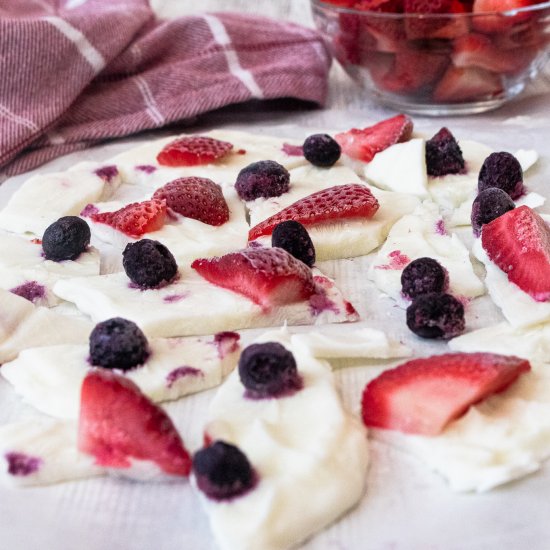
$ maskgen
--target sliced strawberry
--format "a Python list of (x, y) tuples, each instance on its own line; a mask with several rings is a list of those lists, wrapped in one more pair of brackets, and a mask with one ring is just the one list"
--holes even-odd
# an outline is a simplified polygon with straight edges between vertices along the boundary
[(508, 280), (516, 285), (537, 301), (550, 301), (550, 228), (537, 213), (527, 206), (521, 206), (502, 215), (482, 227), (482, 245), (488, 256), (498, 267), (508, 275)]
[(165, 200), (167, 207), (180, 215), (194, 219), (213, 226), (220, 226), (229, 220), (229, 209), (220, 186), (209, 179), (197, 177), (186, 177), (177, 179), (168, 183), (154, 193), (153, 199)]
[[(476, 30), (487, 33), (499, 33), (515, 25), (532, 17), (531, 13), (515, 13), (516, 10), (530, 6), (537, 2), (533, 0), (474, 0), (473, 11), (476, 15), (473, 19), (473, 25)], [(490, 15), (481, 15), (486, 12), (513, 12), (508, 14), (500, 13), (494, 13)]]
[(530, 370), (530, 362), (517, 357), (483, 353), (453, 353), (411, 360), (393, 369), (385, 371), (365, 387), (362, 399), (362, 414), (365, 425), (369, 427), (388, 429), (414, 434), (437, 435), (453, 420), (458, 418), (466, 412), (470, 406), (496, 393), (504, 390), (522, 374)]
[(404, 11), (408, 14), (417, 14), (428, 15), (428, 17), (409, 17), (405, 19), (405, 26), (406, 34), (409, 39), (442, 38), (452, 39), (468, 32), (468, 24), (466, 18), (456, 17), (455, 14), (460, 13), (465, 13), (466, 9), (462, 3), (458, 0), (404, 0)]
[(89, 372), (82, 385), (78, 440), (78, 447), (80, 451), (94, 456), (97, 464), (106, 467), (121, 469), (131, 468), (133, 459), (153, 462), (166, 474), (177, 476), (189, 476), (191, 460), (174, 425), (163, 409), (149, 400), (131, 380), (106, 369), (94, 369)]
[(525, 65), (525, 61), (522, 56), (515, 55), (516, 52), (504, 52), (496, 47), (491, 39), (485, 35), (473, 33), (459, 38), (454, 41), (454, 51), (452, 55), (453, 64), (457, 67), (476, 67), (497, 73), (502, 72), (508, 73), (517, 71)]
[(459, 102), (472, 101), (487, 97), (491, 97), (495, 96), (503, 91), (502, 82), (499, 75), (476, 67), (460, 68), (450, 66), (445, 73), (437, 85), (433, 93), (433, 98), (439, 102)]
[(367, 55), (367, 50), (373, 50), (381, 52), (396, 52), (406, 48), (406, 35), (402, 17), (385, 17), (384, 14), (399, 14), (403, 12), (403, 4), (402, 0), (386, 0), (382, 1), (372, 0), (364, 0), (357, 3), (354, 8), (366, 12), (360, 16), (360, 31), (359, 35), (360, 43), (360, 49), (363, 53), (363, 60)]
[(233, 146), (231, 143), (204, 136), (188, 136), (174, 140), (166, 145), (157, 156), (157, 160), (161, 165), (172, 166), (192, 166), (206, 164), (216, 161), (224, 157), (232, 150)]
[(406, 115), (400, 114), (363, 129), (357, 129), (353, 128), (349, 131), (337, 134), (334, 137), (341, 147), (343, 153), (352, 158), (367, 162), (371, 161), (375, 154), (399, 142), (403, 142), (409, 140), (412, 134), (413, 126), (412, 120)]
[(122, 208), (114, 212), (109, 212), (95, 213), (90, 216), (93, 222), (106, 224), (132, 237), (137, 238), (144, 234), (158, 230), (162, 228), (165, 222), (166, 216), (166, 202), (163, 200), (152, 199), (138, 203), (133, 203)]
[(326, 189), (314, 193), (297, 201), (250, 229), (248, 239), (252, 241), (262, 236), (271, 234), (276, 225), (284, 221), (293, 220), (307, 226), (336, 220), (357, 218), (366, 219), (373, 217), (379, 207), (378, 201), (367, 187), (359, 184), (347, 184)]
[(245, 249), (219, 257), (195, 260), (191, 265), (203, 278), (216, 285), (245, 296), (263, 308), (268, 309), (275, 305), (281, 305), (305, 300), (315, 293), (315, 285), (312, 274), (311, 269), (281, 248), (270, 248), (259, 247)]

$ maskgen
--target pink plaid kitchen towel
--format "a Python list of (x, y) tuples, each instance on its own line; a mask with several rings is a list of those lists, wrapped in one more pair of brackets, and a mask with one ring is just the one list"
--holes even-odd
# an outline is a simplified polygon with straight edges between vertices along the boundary
[(156, 20), (146, 0), (1, 0), (0, 5), (0, 175), (5, 177), (29, 170), (53, 158), (104, 140), (158, 127), (227, 105), (254, 99), (291, 97), (323, 104), (326, 96), (330, 57), (320, 36), (313, 30), (260, 17), (231, 13), (208, 14), (165, 21)]

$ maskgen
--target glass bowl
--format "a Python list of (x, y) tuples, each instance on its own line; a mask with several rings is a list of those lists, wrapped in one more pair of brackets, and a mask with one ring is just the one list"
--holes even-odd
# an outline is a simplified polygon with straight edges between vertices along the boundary
[[(444, 14), (391, 13), (384, 11), (367, 11), (343, 6), (367, 4), (367, 2), (338, 0), (311, 0), (315, 24), (328, 41), (335, 57), (351, 77), (379, 101), (398, 110), (416, 114), (433, 115), (472, 114), (494, 109), (523, 91), (527, 83), (535, 78), (549, 58), (550, 28), (550, 1), (506, 12), (475, 12)], [(378, 0), (378, 9), (391, 9), (383, 6), (403, 6), (396, 0)]]

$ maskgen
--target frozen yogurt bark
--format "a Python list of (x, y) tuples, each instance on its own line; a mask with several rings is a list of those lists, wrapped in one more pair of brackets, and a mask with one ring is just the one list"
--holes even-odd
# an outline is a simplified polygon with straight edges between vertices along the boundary
[(303, 386), (292, 394), (265, 398), (249, 398), (237, 372), (231, 374), (211, 402), (205, 432), (208, 441), (220, 440), (236, 446), (246, 455), (257, 476), (257, 483), (246, 492), (227, 501), (218, 501), (208, 497), (201, 498), (210, 520), (211, 527), (219, 547), (224, 550), (242, 550), (262, 548), (273, 550), (291, 548), (329, 524), (357, 503), (363, 493), (368, 462), (368, 449), (365, 431), (360, 424), (342, 405), (329, 365), (297, 349), (278, 331), (262, 336), (261, 341), (278, 342), (293, 353)]
[[(144, 363), (126, 371), (116, 369), (118, 373), (130, 379), (154, 402), (168, 401), (218, 385), (235, 366), (239, 347), (239, 335), (235, 333), (222, 333), (213, 337), (199, 338), (149, 339), (149, 355)], [(24, 401), (44, 413), (60, 418), (74, 419), (78, 417), (82, 382), (91, 368), (89, 346), (73, 344), (33, 348), (22, 351), (17, 359), (3, 365), (1, 371), (2, 376), (12, 384), (17, 394), (21, 395)]]

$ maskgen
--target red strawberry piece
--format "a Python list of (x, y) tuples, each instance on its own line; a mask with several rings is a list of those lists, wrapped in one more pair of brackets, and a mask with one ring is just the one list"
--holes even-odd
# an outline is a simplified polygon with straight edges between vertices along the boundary
[(218, 160), (224, 157), (230, 152), (233, 147), (231, 143), (204, 136), (187, 136), (174, 140), (166, 145), (157, 156), (157, 160), (161, 165), (170, 166), (191, 166), (207, 164)]
[(168, 183), (154, 193), (153, 199), (165, 200), (168, 208), (180, 215), (200, 221), (213, 226), (220, 226), (229, 220), (229, 209), (220, 186), (209, 179), (197, 177), (183, 177)]
[(513, 13), (509, 14), (499, 13), (494, 13), (490, 15), (481, 15), (486, 12), (514, 12), (516, 10), (530, 6), (536, 3), (534, 0), (474, 0), (473, 11), (476, 15), (473, 19), (473, 25), (476, 30), (486, 33), (499, 33), (515, 25), (532, 17), (531, 13)]
[(550, 228), (538, 214), (527, 206), (521, 206), (505, 213), (489, 223), (484, 225), (482, 229), (482, 245), (488, 256), (498, 267), (508, 275), (508, 280), (513, 283), (536, 300), (541, 302), (550, 300)]
[(207, 259), (197, 259), (191, 265), (203, 278), (216, 285), (245, 296), (264, 309), (268, 309), (273, 306), (287, 304), (308, 299), (316, 291), (311, 269), (281, 248), (269, 248), (259, 247), (245, 249), (219, 257)]
[(381, 87), (388, 91), (401, 93), (404, 92), (413, 92), (430, 85), (440, 77), (449, 63), (448, 57), (440, 54), (420, 51), (411, 51), (398, 52), (395, 56), (395, 61), (392, 70), (386, 73), (380, 81)]
[(362, 59), (361, 65), (368, 68), (370, 77), (375, 85), (379, 88), (384, 88), (383, 80), (386, 75), (392, 71), (395, 65), (395, 59), (396, 55), (391, 53), (372, 51)]
[(406, 14), (417, 14), (428, 15), (428, 17), (407, 17), (405, 20), (405, 27), (407, 38), (411, 39), (438, 38), (452, 39), (468, 32), (468, 24), (466, 18), (456, 17), (455, 14), (460, 13), (465, 13), (466, 9), (462, 3), (458, 0), (404, 0), (404, 10)]
[(399, 142), (403, 142), (409, 140), (411, 136), (413, 128), (413, 121), (406, 115), (400, 114), (363, 129), (352, 129), (346, 132), (340, 133), (334, 136), (341, 147), (343, 153), (352, 158), (367, 162), (371, 161), (375, 154)]
[(348, 184), (329, 188), (316, 192), (297, 201), (250, 229), (248, 239), (252, 241), (262, 236), (271, 234), (273, 230), (279, 223), (289, 220), (294, 220), (306, 226), (343, 219), (368, 219), (374, 216), (379, 207), (378, 201), (367, 187), (359, 184)]
[(102, 369), (93, 369), (87, 375), (81, 388), (81, 405), (79, 423), (78, 446), (80, 451), (94, 456), (97, 464), (106, 467), (121, 469), (132, 468), (132, 459), (153, 462), (166, 474), (177, 476), (188, 476), (191, 468), (191, 460), (174, 425), (162, 408), (150, 401), (131, 380), (108, 370)]
[(495, 96), (503, 91), (501, 79), (499, 75), (476, 67), (460, 68), (450, 66), (436, 86), (433, 93), (433, 98), (439, 102), (461, 102), (477, 100), (488, 97)]
[(152, 199), (138, 203), (133, 203), (122, 208), (114, 212), (106, 212), (91, 214), (92, 221), (106, 224), (134, 238), (138, 238), (144, 234), (148, 233), (161, 229), (165, 223), (166, 215), (166, 202), (163, 200)]
[(385, 371), (366, 386), (362, 399), (362, 414), (365, 425), (369, 427), (395, 430), (410, 434), (437, 435), (452, 421), (463, 415), (470, 406), (496, 393), (504, 390), (522, 374), (530, 370), (530, 363), (522, 358), (486, 353), (453, 353), (411, 360), (393, 369)]
[(338, 7), (351, 8), (352, 8), (356, 0), (324, 0), (326, 3), (331, 4)]
[(508, 73), (517, 71), (526, 65), (522, 55), (515, 55), (516, 52), (504, 52), (496, 47), (491, 39), (485, 35), (473, 33), (459, 38), (454, 41), (454, 51), (452, 57), (453, 64), (457, 67), (476, 67), (497, 73), (502, 72)]
[(355, 4), (355, 9), (362, 10), (366, 12), (360, 16), (360, 29), (363, 31), (359, 34), (360, 42), (360, 50), (365, 58), (368, 50), (374, 50), (382, 52), (395, 52), (404, 49), (407, 45), (404, 25), (402, 17), (386, 17), (385, 14), (399, 14), (403, 12), (403, 4), (402, 0), (386, 0), (380, 2), (376, 0), (364, 0)]

